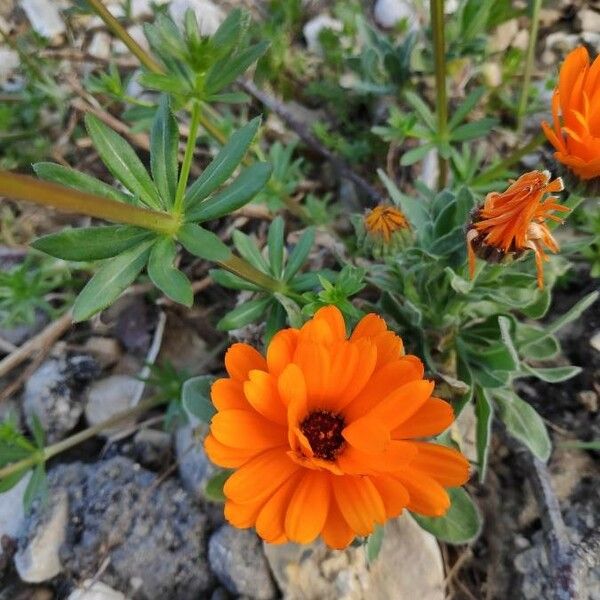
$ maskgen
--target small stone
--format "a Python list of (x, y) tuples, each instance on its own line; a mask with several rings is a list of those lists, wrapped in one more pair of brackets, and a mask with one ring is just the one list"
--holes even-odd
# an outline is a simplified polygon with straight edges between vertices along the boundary
[(443, 563), (440, 550), (434, 537), (420, 528), (410, 516), (406, 515), (386, 523), (381, 552), (372, 565), (367, 565), (364, 548), (350, 546), (340, 551), (328, 549), (321, 540), (309, 545), (286, 544), (280, 545), (265, 544), (265, 553), (274, 576), (282, 591), (285, 600), (357, 600), (418, 598), (424, 600), (444, 600), (444, 580)]
[(403, 19), (407, 22), (409, 30), (413, 30), (418, 28), (418, 18), (414, 7), (411, 3), (400, 0), (377, 0), (374, 10), (374, 18), (378, 25), (384, 28), (392, 28), (399, 24)]
[(92, 38), (91, 42), (87, 50), (88, 54), (99, 59), (109, 59), (111, 54), (111, 37), (106, 31), (97, 31)]
[(57, 3), (50, 0), (21, 0), (20, 4), (31, 24), (37, 34), (54, 42), (58, 40), (66, 31), (65, 25), (61, 17)]
[(563, 56), (580, 44), (578, 34), (567, 34), (562, 31), (557, 31), (546, 36), (545, 40), (546, 48)]
[(224, 20), (226, 15), (221, 8), (210, 0), (173, 0), (169, 7), (169, 12), (172, 18), (180, 27), (183, 23), (186, 11), (190, 9), (195, 13), (201, 35), (205, 36), (209, 36), (213, 35)]
[(577, 397), (579, 403), (583, 406), (590, 412), (594, 413), (598, 412), (599, 406), (599, 400), (598, 395), (595, 391), (591, 390), (585, 390), (578, 392)]
[(539, 13), (539, 19), (541, 27), (548, 27), (552, 25), (561, 19), (562, 14), (560, 10), (553, 8), (542, 8)]
[(318, 54), (322, 54), (323, 50), (319, 38), (321, 32), (325, 29), (330, 29), (337, 32), (341, 32), (343, 28), (342, 22), (325, 14), (321, 14), (307, 22), (303, 28), (303, 34), (309, 51)]
[(68, 514), (68, 497), (64, 491), (59, 491), (53, 496), (49, 514), (39, 512), (29, 527), (30, 535), (19, 540), (19, 550), (14, 559), (16, 569), (22, 580), (31, 583), (39, 583), (53, 578), (63, 570), (59, 556), (59, 550), (65, 539)]
[(101, 582), (90, 579), (87, 579), (75, 590), (68, 596), (67, 600), (127, 600), (126, 596)]
[(208, 430), (205, 424), (189, 423), (177, 429), (175, 436), (175, 446), (179, 476), (185, 489), (197, 499), (204, 499), (204, 491), (207, 483), (217, 470), (207, 457), (204, 451), (203, 442)]
[(481, 72), (484, 80), (487, 86), (492, 87), (499, 87), (502, 83), (502, 72), (500, 67), (498, 63), (494, 62), (485, 62), (481, 67)]
[(511, 19), (506, 21), (497, 27), (490, 41), (490, 47), (489, 45), (490, 52), (504, 52), (510, 47), (513, 40), (519, 31), (519, 27), (517, 19)]
[[(14, 70), (18, 68), (20, 64), (18, 53), (6, 48), (0, 48), (0, 85), (4, 85), (10, 78)], [(8, 341), (12, 341), (5, 335), (5, 330), (0, 330), (0, 336)]]
[[(91, 384), (87, 392), (87, 400), (85, 406), (85, 415), (87, 423), (92, 427), (133, 406), (137, 403), (140, 393), (144, 386), (143, 382), (127, 375), (114, 375), (98, 380)], [(109, 437), (122, 428), (123, 424), (116, 427), (103, 430), (100, 435)]]
[(221, 582), (231, 593), (239, 595), (246, 595), (256, 600), (269, 600), (276, 597), (276, 592), (259, 539), (253, 531), (236, 529), (228, 525), (224, 525), (210, 537), (208, 554), (211, 568)]
[[(0, 328), (0, 338), (16, 346), (19, 346), (42, 330), (42, 329), (48, 322), (49, 318), (47, 314), (41, 311), (36, 311), (33, 324), (23, 324), (8, 328)], [(0, 85), (4, 82), (12, 70), (20, 65), (18, 54), (9, 49), (0, 48)]]
[(529, 39), (529, 31), (525, 29), (521, 29), (514, 38), (511, 45), (514, 48), (519, 49), (523, 51), (527, 50)]
[(23, 496), (32, 474), (28, 473), (14, 486), (9, 490), (0, 494), (0, 540), (5, 536), (12, 538), (16, 538), (23, 523), (25, 518), (23, 502)]
[(122, 353), (120, 346), (117, 340), (113, 338), (98, 336), (93, 336), (87, 339), (83, 347), (84, 351), (95, 358), (101, 368), (105, 369), (116, 364), (121, 357)]
[(133, 439), (133, 444), (134, 456), (137, 461), (144, 466), (151, 469), (159, 470), (168, 464), (171, 453), (171, 436), (164, 431), (148, 428), (143, 428), (138, 431)]
[(577, 11), (576, 20), (579, 26), (582, 31), (595, 32), (600, 31), (600, 13), (592, 9), (587, 8), (583, 8)]
[(84, 355), (71, 356), (61, 355), (47, 360), (38, 368), (26, 382), (23, 394), (23, 408), (29, 428), (32, 427), (34, 416), (38, 418), (50, 443), (58, 441), (75, 427), (83, 411), (80, 395), (89, 380), (98, 374), (98, 365), (90, 356)]

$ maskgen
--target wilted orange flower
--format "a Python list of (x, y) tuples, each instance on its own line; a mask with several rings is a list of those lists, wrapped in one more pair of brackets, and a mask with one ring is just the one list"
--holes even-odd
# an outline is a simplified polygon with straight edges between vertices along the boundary
[(454, 419), (450, 404), (431, 396), (435, 384), (423, 378), (423, 365), (417, 357), (404, 355), (402, 340), (387, 328), (383, 319), (371, 313), (362, 319), (348, 339), (342, 313), (334, 306), (323, 307), (300, 329), (289, 328), (276, 333), (269, 345), (265, 358), (249, 345), (238, 343), (230, 347), (224, 360), (229, 377), (217, 380), (212, 387), (212, 400), (218, 412), (213, 418), (205, 446), (209, 458), (218, 465), (236, 470), (225, 483), (225, 517), (237, 528), (255, 527), (259, 535), (269, 543), (309, 543), (320, 535), (329, 546), (342, 549), (356, 537), (372, 533), (374, 526), (400, 514), (404, 508), (426, 515), (439, 516), (447, 511), (450, 503), (445, 487), (459, 486), (468, 479), (468, 462), (458, 451), (421, 440), (445, 430)]
[(567, 207), (556, 203), (557, 196), (544, 197), (545, 193), (558, 192), (564, 189), (561, 177), (550, 181), (550, 172), (532, 171), (523, 175), (503, 193), (493, 192), (487, 195), (483, 205), (474, 211), (471, 224), (467, 233), (467, 247), (470, 276), (474, 276), (476, 254), (487, 260), (500, 260), (510, 254), (518, 257), (529, 248), (535, 252), (538, 287), (543, 288), (543, 261), (548, 259), (544, 252), (544, 247), (555, 253), (559, 249), (545, 222), (546, 219), (562, 222), (560, 218), (549, 213), (554, 210), (569, 211)]
[(585, 180), (600, 177), (600, 55), (591, 64), (587, 49), (582, 46), (570, 52), (560, 70), (559, 81), (552, 98), (553, 130), (546, 121), (541, 124), (547, 138), (556, 149), (555, 158), (573, 171), (576, 175)]
[(372, 235), (378, 235), (382, 236), (385, 242), (389, 242), (391, 235), (397, 231), (410, 228), (408, 222), (403, 213), (398, 209), (392, 206), (381, 204), (370, 211), (364, 218), (365, 229)]

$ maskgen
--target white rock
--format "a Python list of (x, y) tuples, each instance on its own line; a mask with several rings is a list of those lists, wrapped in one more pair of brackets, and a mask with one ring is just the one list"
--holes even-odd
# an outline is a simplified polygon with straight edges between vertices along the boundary
[(521, 29), (514, 38), (511, 44), (513, 48), (519, 49), (526, 52), (528, 46), (529, 40), (529, 31), (525, 29)]
[(323, 50), (320, 43), (319, 38), (320, 33), (325, 29), (330, 29), (339, 32), (343, 30), (343, 25), (340, 21), (325, 14), (321, 14), (307, 22), (303, 28), (303, 34), (306, 41), (308, 50), (316, 54), (322, 54)]
[(349, 547), (341, 551), (331, 551), (320, 541), (307, 546), (294, 544), (276, 545), (265, 544), (265, 552), (274, 576), (283, 592), (283, 600), (386, 600), (393, 599), (444, 600), (444, 574), (441, 553), (434, 537), (423, 531), (407, 514), (386, 524), (383, 545), (379, 556), (371, 566), (367, 565), (364, 547)]
[(94, 35), (88, 48), (89, 55), (101, 59), (109, 59), (111, 52), (111, 37), (106, 31), (97, 31)]
[(491, 52), (502, 52), (508, 49), (519, 30), (519, 27), (517, 19), (512, 19), (503, 23), (497, 27), (492, 37), (491, 38), (489, 48)]
[(191, 419), (192, 422), (177, 429), (175, 436), (175, 446), (179, 476), (186, 490), (192, 494), (195, 498), (204, 499), (204, 490), (208, 481), (216, 473), (216, 468), (209, 460), (204, 451), (203, 442), (209, 427), (195, 419)]
[(16, 485), (6, 492), (0, 494), (0, 540), (4, 535), (12, 538), (16, 538), (23, 523), (25, 516), (23, 502), (23, 495), (31, 477), (31, 471), (21, 479)]
[(101, 582), (90, 580), (88, 579), (83, 582), (79, 588), (75, 590), (68, 596), (67, 600), (127, 600), (126, 596)]
[[(97, 380), (90, 385), (87, 391), (87, 401), (85, 407), (85, 415), (87, 422), (91, 426), (101, 423), (118, 413), (126, 410), (137, 403), (140, 391), (143, 387), (143, 382), (127, 375), (113, 375), (106, 378)], [(118, 429), (104, 429), (101, 435), (108, 437), (115, 433)]]
[(485, 62), (481, 67), (481, 72), (485, 82), (488, 86), (493, 87), (497, 87), (501, 85), (502, 81), (502, 72), (498, 63), (494, 62)]
[(58, 4), (50, 0), (21, 0), (20, 4), (33, 28), (39, 35), (45, 38), (52, 39), (62, 35), (66, 30), (65, 25), (60, 14)]
[(60, 573), (62, 569), (59, 556), (59, 549), (65, 539), (68, 514), (68, 500), (67, 493), (63, 492), (54, 497), (55, 503), (51, 508), (51, 513), (48, 518), (39, 524), (33, 538), (29, 540), (25, 548), (19, 550), (14, 559), (15, 566), (20, 577), (24, 582), (37, 583), (45, 581), (54, 577)]
[(600, 12), (587, 8), (583, 8), (577, 11), (577, 15), (576, 18), (582, 31), (592, 32), (596, 32), (600, 31)]
[(221, 7), (209, 0), (173, 0), (169, 7), (169, 12), (174, 21), (180, 25), (182, 25), (187, 9), (191, 9), (195, 13), (201, 35), (206, 36), (213, 35), (224, 20), (226, 15)]
[(0, 85), (4, 84), (11, 76), (13, 71), (20, 66), (20, 60), (17, 52), (6, 48), (0, 48)]
[(416, 13), (415, 8), (412, 3), (401, 0), (377, 0), (374, 9), (374, 18), (378, 25), (385, 28), (391, 28), (397, 25), (402, 19), (406, 19), (410, 31), (418, 28), (418, 17)]
[(590, 338), (590, 343), (593, 348), (599, 352), (600, 352), (600, 331), (598, 331)]

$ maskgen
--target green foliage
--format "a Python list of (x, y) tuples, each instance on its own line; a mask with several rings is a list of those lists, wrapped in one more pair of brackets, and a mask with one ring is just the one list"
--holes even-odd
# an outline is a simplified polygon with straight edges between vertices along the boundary
[[(93, 116), (87, 114), (86, 125), (101, 158), (113, 176), (126, 190), (125, 194), (90, 176), (59, 165), (43, 162), (35, 167), (40, 177), (81, 191), (99, 195), (118, 202), (172, 213), (181, 223), (172, 233), (162, 233), (150, 228), (116, 225), (63, 231), (45, 236), (34, 242), (33, 247), (63, 260), (84, 261), (101, 260), (105, 261), (81, 292), (74, 305), (74, 320), (84, 320), (108, 306), (133, 282), (146, 266), (151, 281), (170, 299), (190, 307), (193, 301), (192, 287), (186, 276), (176, 267), (177, 241), (193, 254), (205, 259), (219, 262), (228, 260), (231, 253), (215, 234), (197, 223), (219, 218), (243, 206), (265, 185), (272, 171), (267, 163), (256, 163), (243, 169), (230, 185), (225, 185), (240, 164), (256, 133), (261, 120), (255, 119), (236, 132), (199, 177), (186, 191), (181, 216), (176, 205), (178, 178), (183, 176), (178, 169), (179, 134), (177, 124), (165, 97), (156, 112), (151, 134), (150, 173), (127, 141)], [(32, 298), (31, 305), (35, 307), (42, 292), (56, 284), (30, 274), (26, 268), (20, 276), (7, 274), (7, 305), (15, 304), (15, 310), (32, 312), (27, 303), (17, 306), (13, 299)]]
[(211, 400), (210, 393), (210, 388), (215, 378), (203, 375), (189, 379), (183, 384), (181, 391), (181, 398), (182, 404), (186, 412), (191, 416), (205, 423), (209, 423), (216, 410)]
[(173, 431), (176, 427), (181, 425), (187, 421), (187, 417), (185, 408), (182, 404), (182, 389), (190, 375), (184, 370), (177, 370), (169, 361), (164, 363), (148, 365), (149, 371), (148, 375), (142, 379), (148, 386), (152, 388), (153, 396), (158, 403), (163, 403), (167, 404), (165, 416), (164, 427), (166, 431)]
[(60, 289), (66, 289), (65, 299), (69, 301), (70, 295), (68, 290), (70, 281), (70, 273), (65, 266), (54, 260), (29, 254), (24, 261), (4, 271), (0, 271), (0, 326), (5, 327), (12, 327), (23, 324), (34, 324), (36, 313), (40, 311), (53, 318), (60, 312), (46, 299), (49, 294)]
[(462, 544), (470, 542), (479, 535), (482, 525), (481, 514), (467, 492), (461, 488), (451, 488), (447, 491), (450, 497), (451, 505), (447, 513), (441, 517), (427, 517), (412, 513), (412, 515), (421, 527), (441, 540), (451, 544)]

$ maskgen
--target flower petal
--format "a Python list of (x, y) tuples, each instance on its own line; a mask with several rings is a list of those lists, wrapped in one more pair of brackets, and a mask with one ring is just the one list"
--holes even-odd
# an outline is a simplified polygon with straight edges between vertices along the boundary
[(445, 514), (450, 506), (450, 499), (445, 489), (436, 481), (431, 477), (423, 473), (419, 470), (408, 467), (399, 474), (395, 474), (395, 478), (399, 480), (407, 490), (409, 494), (409, 501), (407, 508), (411, 511), (428, 516), (441, 516)]
[(322, 531), (322, 537), (325, 543), (330, 547), (336, 549), (342, 549), (349, 545), (355, 537), (355, 533), (343, 516), (333, 496), (330, 503), (328, 515)]
[(394, 439), (407, 439), (433, 436), (439, 434), (450, 426), (454, 420), (454, 413), (451, 405), (443, 400), (433, 397), (431, 397), (410, 417), (392, 431), (391, 436)]
[(434, 479), (444, 487), (457, 487), (463, 485), (469, 478), (469, 464), (467, 460), (461, 453), (454, 449), (445, 446), (424, 442), (413, 442), (414, 446), (418, 449), (418, 453), (411, 463), (410, 467), (421, 471)]
[(330, 477), (326, 472), (306, 470), (301, 480), (296, 486), (289, 503), (285, 519), (285, 533), (288, 539), (297, 543), (311, 543), (321, 531), (325, 523), (329, 507), (331, 494)]
[(390, 476), (378, 476), (371, 479), (380, 494), (384, 504), (387, 518), (397, 517), (409, 503), (409, 494), (405, 487), (396, 479)]
[(214, 381), (211, 387), (211, 399), (213, 404), (217, 410), (236, 409), (242, 409), (249, 410), (250, 406), (245, 398), (242, 383), (236, 379), (226, 378), (222, 378)]
[(274, 335), (269, 344), (267, 351), (267, 359), (268, 369), (270, 373), (276, 376), (280, 375), (288, 364), (292, 362), (299, 335), (298, 330), (289, 328), (280, 331)]
[(385, 520), (385, 508), (381, 496), (369, 477), (341, 476), (336, 479), (333, 488), (337, 504), (343, 517), (356, 534), (365, 536), (372, 532), (375, 524), (382, 524)]
[(227, 468), (236, 468), (242, 465), (257, 454), (257, 450), (242, 448), (232, 448), (221, 443), (210, 433), (204, 440), (204, 449), (211, 462), (219, 466)]
[(251, 370), (248, 374), (249, 380), (243, 384), (243, 388), (246, 398), (252, 407), (266, 418), (281, 425), (285, 425), (287, 420), (286, 415), (286, 408), (279, 396), (276, 379), (270, 374), (263, 371), (255, 370)]
[(247, 344), (241, 343), (234, 343), (228, 350), (225, 355), (225, 366), (227, 371), (232, 378), (242, 382), (246, 380), (248, 372), (253, 369), (267, 370), (267, 364), (265, 360), (259, 352)]
[(216, 439), (223, 444), (232, 448), (251, 449), (264, 449), (284, 444), (286, 440), (286, 429), (267, 420), (256, 412), (235, 409), (219, 411), (212, 419), (210, 430)]

